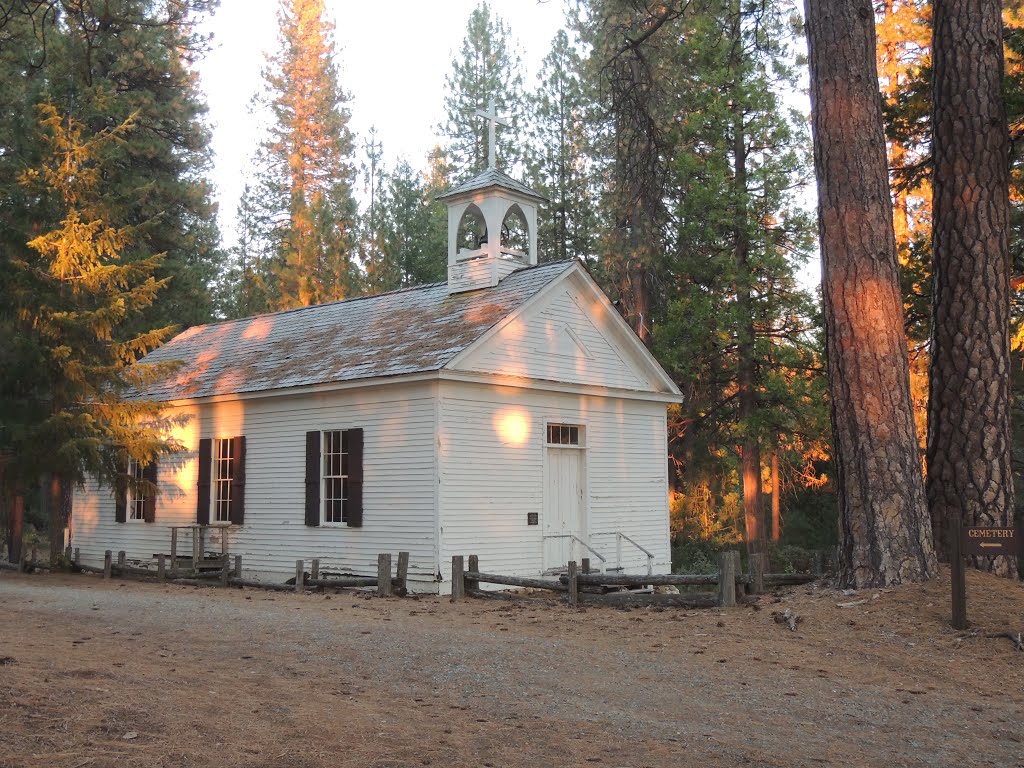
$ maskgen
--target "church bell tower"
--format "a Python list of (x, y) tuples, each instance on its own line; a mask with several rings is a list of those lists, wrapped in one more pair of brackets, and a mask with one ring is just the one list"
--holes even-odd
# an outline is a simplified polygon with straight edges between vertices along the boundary
[(489, 162), (485, 171), (438, 197), (446, 203), (448, 210), (448, 278), (449, 294), (496, 286), (503, 277), (523, 267), (537, 264), (537, 205), (545, 199), (527, 186), (497, 169), (495, 135), (497, 124), (508, 125), (504, 118), (498, 117), (493, 97), (487, 110), (478, 110), (476, 114), (488, 120)]

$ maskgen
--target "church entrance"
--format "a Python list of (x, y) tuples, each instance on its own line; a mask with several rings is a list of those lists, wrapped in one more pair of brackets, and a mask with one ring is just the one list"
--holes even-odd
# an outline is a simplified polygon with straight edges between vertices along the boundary
[(586, 541), (585, 466), (585, 449), (582, 439), (583, 427), (577, 425), (549, 424), (547, 430), (543, 539), (543, 566), (545, 571), (564, 569), (570, 559), (580, 560), (588, 554), (573, 537)]

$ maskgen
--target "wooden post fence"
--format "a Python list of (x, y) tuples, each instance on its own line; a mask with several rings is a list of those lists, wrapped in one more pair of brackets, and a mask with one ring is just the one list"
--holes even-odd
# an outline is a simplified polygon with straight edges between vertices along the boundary
[(724, 551), (719, 554), (719, 603), (721, 607), (736, 607), (736, 578), (737, 572), (735, 560), (731, 551)]
[(391, 577), (391, 553), (382, 553), (378, 555), (378, 575), (377, 594), (381, 597), (388, 597), (392, 596), (393, 592)]
[(104, 554), (103, 579), (110, 579), (112, 570), (112, 554), (111, 550), (106, 550)]
[(578, 605), (579, 599), (579, 589), (577, 567), (576, 561), (569, 561), (567, 566), (568, 584), (567, 596), (568, 604), (572, 606)]
[(398, 554), (396, 578), (396, 587), (400, 595), (404, 596), (407, 592), (408, 573), (410, 553), (407, 551), (400, 551)]
[(304, 561), (300, 559), (296, 561), (295, 587), (295, 592), (300, 593), (304, 590)]
[[(468, 559), (468, 572), (479, 573), (479, 559), (477, 555), (470, 555)], [(480, 584), (479, 580), (466, 577), (465, 580), (465, 588), (467, 592), (472, 591), (476, 591), (480, 589)]]
[(454, 601), (465, 597), (464, 564), (462, 555), (457, 555), (452, 557), (452, 583), (451, 596)]
[(165, 567), (166, 569), (165, 555), (161, 552), (158, 556), (158, 563), (157, 572), (158, 580), (164, 581), (166, 577)]

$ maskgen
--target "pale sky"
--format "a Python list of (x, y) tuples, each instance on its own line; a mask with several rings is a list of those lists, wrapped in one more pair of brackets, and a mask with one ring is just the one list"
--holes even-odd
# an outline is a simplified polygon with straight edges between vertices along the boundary
[[(361, 0), (327, 0), (328, 12), (334, 22), (340, 81), (351, 96), (351, 127), (356, 136), (361, 161), (370, 126), (376, 126), (378, 139), (383, 143), (385, 165), (393, 167), (396, 157), (405, 156), (416, 169), (426, 168), (425, 156), (438, 141), (435, 129), (443, 115), (444, 82), (463, 39), (468, 18), (479, 0), (392, 0), (386, 3)], [(213, 50), (200, 65), (201, 81), (210, 109), (215, 167), (211, 175), (217, 188), (222, 236), (226, 247), (235, 243), (234, 216), (246, 172), (261, 135), (257, 117), (250, 112), (251, 97), (262, 87), (261, 70), (266, 52), (276, 46), (278, 0), (221, 0), (220, 8), (206, 29), (214, 34)], [(505, 21), (519, 47), (525, 70), (524, 86), (532, 90), (541, 61), (547, 54), (551, 40), (564, 23), (565, 0), (490, 0), (491, 11)]]

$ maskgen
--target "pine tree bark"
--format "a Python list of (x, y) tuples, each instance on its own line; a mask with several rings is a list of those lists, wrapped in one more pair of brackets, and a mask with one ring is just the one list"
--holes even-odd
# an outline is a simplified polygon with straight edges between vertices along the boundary
[[(753, 423), (758, 410), (757, 377), (757, 362), (755, 358), (755, 327), (750, 285), (752, 281), (749, 258), (750, 243), (747, 227), (747, 147), (742, 114), (737, 112), (734, 121), (733, 151), (736, 206), (734, 232), (734, 252), (736, 264), (736, 306), (738, 318), (737, 373), (739, 420), (743, 434), (741, 449), (744, 519), (748, 554), (764, 554), (767, 550), (767, 539), (761, 485), (761, 458), (759, 436)], [(750, 560), (755, 564), (763, 564), (763, 560)]]
[(772, 494), (771, 508), (772, 524), (772, 542), (777, 544), (781, 538), (782, 523), (781, 508), (781, 482), (777, 447), (773, 449), (771, 455), (771, 472)]
[[(933, 14), (933, 310), (927, 448), (927, 492), (937, 550), (947, 555), (952, 525), (958, 520), (969, 526), (1004, 526), (1013, 524), (1014, 496), (1010, 449), (1010, 337), (1009, 170), (1007, 120), (1002, 98), (1003, 56), (1001, 4), (996, 0), (935, 0)], [(1008, 558), (974, 558), (976, 567), (1006, 575), (1016, 574), (1016, 563)]]
[(823, 293), (834, 452), (838, 473), (840, 528), (840, 581), (844, 586), (867, 587), (922, 580), (937, 573), (912, 411), (908, 363), (877, 72), (873, 5), (870, 0), (806, 0), (815, 165), (818, 187)]

